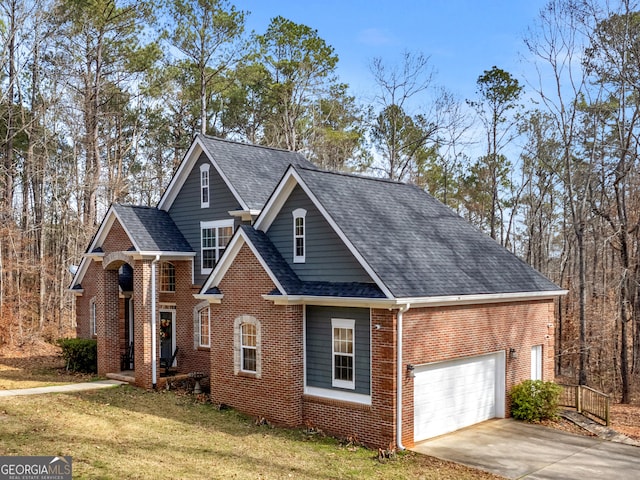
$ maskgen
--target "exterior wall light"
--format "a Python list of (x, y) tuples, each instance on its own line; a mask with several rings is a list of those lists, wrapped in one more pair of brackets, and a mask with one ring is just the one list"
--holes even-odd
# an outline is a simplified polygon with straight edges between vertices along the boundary
[(413, 364), (407, 364), (407, 372), (410, 378), (414, 378), (415, 376), (415, 368)]
[(509, 358), (512, 359), (517, 359), (518, 357), (518, 356), (517, 352), (515, 348), (510, 348), (509, 351)]

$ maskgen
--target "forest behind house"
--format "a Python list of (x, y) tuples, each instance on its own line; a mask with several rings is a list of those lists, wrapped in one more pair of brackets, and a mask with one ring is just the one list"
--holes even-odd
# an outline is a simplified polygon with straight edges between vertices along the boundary
[(0, 0), (0, 343), (24, 344), (39, 339), (52, 340), (74, 332), (73, 297), (68, 291), (71, 266), (77, 264), (111, 202), (155, 206), (196, 133), (298, 151), (322, 168), (355, 172), (416, 183), (569, 292), (557, 303), (556, 374), (613, 394), (626, 404), (640, 388), (640, 168), (640, 6), (636, 1), (551, 0), (532, 21), (522, 43), (523, 54), (533, 66), (534, 78), (519, 79), (495, 65), (477, 74), (475, 98), (459, 98), (440, 84), (427, 52), (405, 52), (397, 58), (372, 58), (368, 63), (373, 95), (356, 95), (337, 75), (339, 55), (314, 28), (275, 15), (265, 32), (246, 32), (248, 13), (223, 0)]

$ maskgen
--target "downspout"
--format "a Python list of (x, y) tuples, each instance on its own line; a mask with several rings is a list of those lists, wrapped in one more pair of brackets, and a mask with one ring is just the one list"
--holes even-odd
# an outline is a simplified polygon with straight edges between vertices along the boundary
[(396, 401), (397, 403), (396, 421), (397, 425), (396, 430), (396, 448), (401, 451), (406, 450), (402, 442), (402, 405), (403, 395), (402, 386), (404, 378), (403, 359), (403, 314), (412, 307), (409, 303), (399, 308), (397, 316), (397, 389), (396, 387), (397, 397)]
[(151, 356), (152, 360), (151, 364), (152, 370), (152, 386), (154, 390), (157, 388), (157, 350), (156, 327), (157, 318), (156, 309), (156, 264), (160, 259), (160, 255), (156, 255), (155, 259), (151, 262), (151, 294), (152, 298), (151, 327)]

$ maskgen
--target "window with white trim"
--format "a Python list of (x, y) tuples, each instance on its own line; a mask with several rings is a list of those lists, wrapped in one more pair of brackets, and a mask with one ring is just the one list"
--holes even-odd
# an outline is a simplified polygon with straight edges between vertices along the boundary
[(305, 263), (306, 247), (306, 210), (300, 208), (293, 211), (293, 259), (294, 263)]
[(221, 257), (233, 233), (233, 220), (227, 220), (208, 222), (201, 222), (201, 274), (209, 274)]
[(201, 195), (201, 208), (208, 208), (210, 204), (210, 180), (209, 176), (210, 164), (206, 163), (200, 166), (200, 173)]
[(355, 389), (355, 320), (351, 319), (334, 319), (331, 320), (332, 326), (332, 369), (333, 373), (332, 382), (333, 387), (349, 389)]
[(198, 343), (199, 347), (208, 348), (210, 347), (210, 307), (205, 307), (199, 311), (198, 334), (199, 339)]
[(257, 378), (261, 378), (261, 327), (260, 323), (256, 318), (249, 315), (241, 315), (234, 320), (234, 374), (238, 375), (244, 373)]
[(96, 302), (95, 300), (91, 300), (90, 307), (90, 335), (93, 336), (97, 336), (97, 311)]
[(160, 292), (175, 292), (176, 285), (175, 274), (175, 267), (173, 263), (167, 262), (162, 262), (160, 266)]
[(256, 372), (257, 362), (257, 334), (256, 325), (251, 323), (243, 323), (241, 326), (241, 371)]

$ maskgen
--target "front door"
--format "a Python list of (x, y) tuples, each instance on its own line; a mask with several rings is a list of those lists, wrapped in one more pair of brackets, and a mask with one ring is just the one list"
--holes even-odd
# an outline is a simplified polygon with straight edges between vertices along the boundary
[[(160, 310), (160, 337), (161, 341), (160, 348), (160, 354), (161, 358), (171, 359), (176, 347), (175, 342), (175, 310), (168, 310)], [(173, 366), (175, 366), (175, 359)]]

